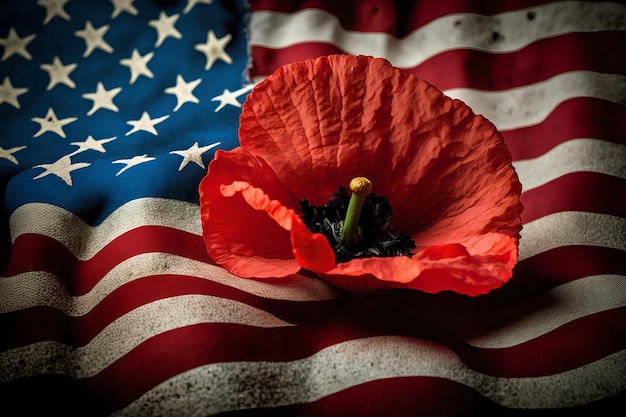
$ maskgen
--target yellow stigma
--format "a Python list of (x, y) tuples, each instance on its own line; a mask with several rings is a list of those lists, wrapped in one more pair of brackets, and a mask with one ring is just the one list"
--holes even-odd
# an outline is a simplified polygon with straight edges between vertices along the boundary
[(341, 237), (342, 243), (350, 248), (358, 245), (358, 237), (357, 233), (360, 214), (364, 203), (368, 194), (371, 192), (372, 184), (366, 177), (356, 177), (351, 180), (349, 186), (352, 193), (348, 206)]
[(367, 196), (371, 192), (372, 186), (371, 181), (364, 177), (354, 177), (350, 182), (349, 187), (351, 191), (359, 196)]

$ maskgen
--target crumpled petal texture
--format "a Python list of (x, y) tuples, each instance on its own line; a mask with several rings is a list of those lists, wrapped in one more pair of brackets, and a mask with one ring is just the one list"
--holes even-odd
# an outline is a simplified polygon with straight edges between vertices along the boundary
[(210, 163), (208, 173), (200, 183), (200, 211), (204, 238), (208, 253), (216, 263), (220, 264), (236, 275), (248, 277), (265, 277), (286, 276), (297, 272), (300, 268), (293, 257), (288, 229), (291, 228), (291, 218), (295, 216), (281, 204), (277, 205), (277, 201), (289, 201), (275, 173), (263, 160), (255, 158), (242, 148), (237, 148), (229, 152), (217, 151), (215, 160)]
[[(365, 291), (381, 288), (406, 287), (431, 292), (446, 290), (472, 295), (485, 293), (504, 284), (511, 276), (515, 264), (521, 221), (520, 184), (511, 163), (511, 156), (500, 134), (492, 124), (460, 101), (451, 99), (426, 82), (391, 66), (386, 60), (362, 56), (336, 55), (286, 65), (255, 87), (243, 104), (239, 133), (241, 147), (233, 151), (218, 153), (200, 187), (203, 228), (209, 255), (239, 276), (259, 277), (293, 273), (296, 266), (268, 267), (291, 260), (343, 288), (354, 291)], [(414, 257), (370, 258), (335, 264), (330, 246), (322, 236), (309, 232), (299, 219), (296, 210), (298, 201), (305, 198), (318, 205), (326, 203), (340, 185), (346, 185), (355, 176), (365, 176), (372, 181), (375, 193), (389, 198), (394, 210), (394, 229), (410, 235), (417, 245)], [(242, 185), (232, 185), (237, 181), (256, 187), (258, 196), (244, 198)], [(255, 266), (242, 265), (250, 260)]]

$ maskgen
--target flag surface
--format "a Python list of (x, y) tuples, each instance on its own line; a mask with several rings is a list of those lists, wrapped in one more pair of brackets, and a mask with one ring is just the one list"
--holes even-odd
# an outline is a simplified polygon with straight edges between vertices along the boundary
[[(0, 174), (3, 196), (0, 302), (0, 415), (50, 414), (103, 416), (308, 415), (463, 415), (491, 411), (504, 415), (584, 415), (606, 409), (621, 416), (626, 410), (626, 59), (626, 6), (621, 2), (469, 1), (251, 1), (32, 0), (0, 4)], [(366, 54), (386, 58), (393, 64), (428, 81), (490, 119), (503, 134), (523, 186), (523, 224), (519, 263), (509, 284), (487, 295), (474, 298), (445, 293), (392, 292), (355, 298), (305, 273), (278, 280), (245, 280), (234, 277), (210, 261), (202, 244), (197, 188), (215, 151), (236, 147), (239, 109), (252, 85), (285, 63), (332, 53)]]

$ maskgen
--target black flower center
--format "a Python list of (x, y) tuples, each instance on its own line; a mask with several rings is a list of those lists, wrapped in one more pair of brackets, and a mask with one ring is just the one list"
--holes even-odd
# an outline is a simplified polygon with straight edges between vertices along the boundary
[(413, 254), (410, 250), (416, 247), (415, 243), (412, 238), (402, 233), (395, 233), (391, 226), (392, 208), (387, 198), (373, 193), (368, 194), (363, 205), (358, 224), (356, 244), (348, 246), (342, 242), (342, 231), (350, 199), (347, 189), (341, 185), (338, 190), (326, 205), (317, 206), (312, 204), (306, 199), (299, 201), (299, 208), (303, 222), (311, 232), (323, 234), (329, 242), (334, 251), (337, 264), (357, 258), (403, 256), (412, 256)]

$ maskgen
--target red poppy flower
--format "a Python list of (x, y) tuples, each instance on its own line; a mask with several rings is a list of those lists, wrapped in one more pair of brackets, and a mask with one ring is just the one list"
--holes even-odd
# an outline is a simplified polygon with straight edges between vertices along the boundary
[[(444, 290), (473, 295), (485, 293), (509, 281), (516, 262), (521, 221), (520, 184), (511, 163), (511, 156), (500, 134), (492, 124), (460, 101), (451, 99), (426, 82), (391, 66), (386, 60), (362, 56), (337, 55), (299, 62), (282, 67), (254, 88), (243, 104), (239, 131), (240, 147), (228, 152), (218, 151), (199, 187), (203, 235), (208, 252), (214, 261), (238, 276), (252, 278), (283, 277), (306, 268), (342, 288), (359, 292), (382, 288), (405, 287), (433, 293)], [(324, 205), (339, 188), (358, 175), (370, 178), (375, 194), (387, 197), (393, 208), (393, 229), (411, 237), (416, 244), (411, 256), (367, 257), (336, 263), (336, 256), (326, 236), (308, 229), (297, 207), (303, 198), (316, 205)]]

